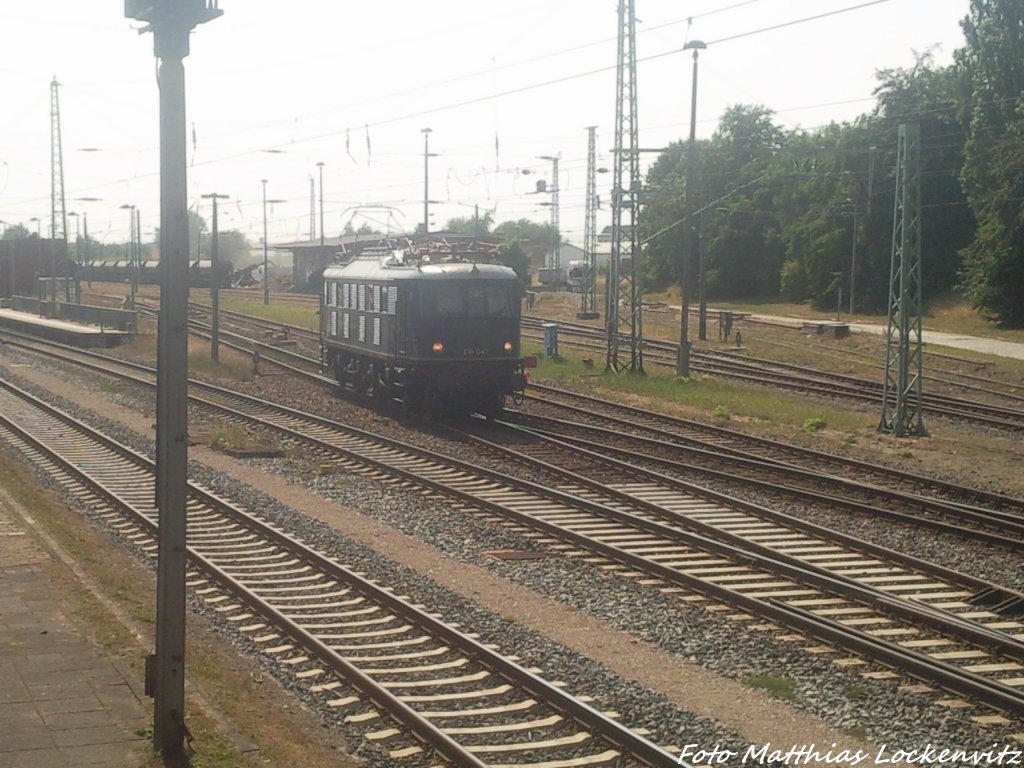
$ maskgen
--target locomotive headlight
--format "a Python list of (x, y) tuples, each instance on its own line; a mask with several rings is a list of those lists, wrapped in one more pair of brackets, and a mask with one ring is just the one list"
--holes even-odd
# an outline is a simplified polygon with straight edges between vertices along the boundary
[(505, 352), (512, 352), (513, 348), (513, 344), (511, 341), (507, 341), (503, 343), (503, 348)]
[(432, 346), (432, 351), (438, 354), (442, 353), (444, 349), (444, 344), (440, 341), (435, 341)]

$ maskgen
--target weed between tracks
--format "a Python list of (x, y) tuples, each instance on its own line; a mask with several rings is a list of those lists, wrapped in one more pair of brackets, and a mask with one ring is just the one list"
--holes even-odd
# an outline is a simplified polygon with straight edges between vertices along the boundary
[(748, 677), (743, 682), (750, 687), (762, 689), (775, 697), (789, 701), (796, 701), (798, 697), (796, 693), (794, 684), (791, 680), (770, 674), (762, 674)]

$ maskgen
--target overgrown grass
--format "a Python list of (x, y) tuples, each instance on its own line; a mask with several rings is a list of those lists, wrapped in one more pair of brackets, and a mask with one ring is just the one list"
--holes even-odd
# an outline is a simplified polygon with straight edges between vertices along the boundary
[(750, 687), (763, 689), (773, 696), (790, 701), (795, 701), (797, 697), (794, 684), (791, 680), (770, 674), (762, 674), (748, 677), (743, 682)]
[[(649, 399), (696, 409), (708, 418), (720, 420), (744, 418), (802, 430), (809, 424), (824, 425), (823, 405), (808, 402), (803, 396), (711, 378), (680, 379), (667, 369), (651, 368), (646, 375), (617, 375), (605, 373), (600, 365), (586, 369), (581, 360), (586, 354), (568, 349), (566, 356), (555, 359), (541, 357), (534, 378), (560, 381), (578, 390), (611, 399)], [(874, 427), (872, 416), (829, 408), (827, 415), (828, 427), (842, 432)], [(539, 352), (527, 343), (528, 354)]]
[(243, 425), (231, 425), (226, 427), (215, 429), (210, 438), (210, 447), (221, 450), (228, 449), (244, 450), (255, 447), (258, 443), (248, 433)]
[(250, 381), (253, 377), (252, 362), (227, 356), (225, 349), (221, 349), (221, 358), (219, 362), (212, 361), (208, 346), (201, 350), (191, 350), (188, 359), (189, 372), (190, 376), (200, 376), (208, 378), (227, 379), (239, 381)]
[[(220, 298), (220, 308), (285, 324), (314, 330), (318, 330), (318, 309), (314, 302), (307, 306), (295, 303), (283, 303), (265, 305), (260, 301), (235, 298)], [(209, 303), (205, 300), (201, 303)]]

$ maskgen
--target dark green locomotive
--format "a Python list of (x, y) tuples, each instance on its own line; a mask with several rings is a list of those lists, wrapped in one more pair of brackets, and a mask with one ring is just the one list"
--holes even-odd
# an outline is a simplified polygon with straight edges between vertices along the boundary
[(410, 410), (428, 414), (478, 412), (491, 416), (501, 411), (508, 396), (520, 396), (527, 383), (520, 351), (520, 300), (523, 288), (513, 269), (501, 265), (463, 261), (410, 261), (400, 251), (358, 258), (342, 266), (326, 268), (323, 277), (321, 328), (324, 367), (332, 371), (340, 384), (383, 399), (401, 401)]

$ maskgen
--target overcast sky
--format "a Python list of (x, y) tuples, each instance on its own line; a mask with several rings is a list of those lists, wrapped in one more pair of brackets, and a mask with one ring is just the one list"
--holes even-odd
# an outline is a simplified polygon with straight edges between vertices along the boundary
[[(262, 179), (268, 179), (269, 220), (270, 243), (310, 237), (310, 179), (315, 179), (319, 227), (319, 167), (322, 161), (325, 234), (338, 235), (346, 222), (410, 232), (423, 218), (424, 128), (430, 127), (430, 193), (433, 230), (452, 218), (491, 211), (495, 222), (523, 218), (548, 221), (550, 196), (531, 194), (539, 177), (551, 182), (551, 163), (538, 156), (560, 154), (561, 225), (567, 238), (582, 241), (588, 126), (597, 125), (599, 163), (610, 168), (614, 133), (617, 8), (616, 0), (465, 0), (342, 2), (335, 0), (219, 0), (224, 16), (195, 30), (186, 67), (189, 137), (189, 203), (210, 192), (223, 193), (221, 229), (238, 228), (255, 243), (262, 237)], [(636, 0), (640, 144), (649, 149), (689, 136), (691, 55), (679, 51), (688, 38), (709, 43), (699, 60), (697, 135), (709, 136), (727, 105), (764, 104), (783, 127), (810, 129), (871, 110), (876, 69), (912, 66), (915, 54), (936, 46), (936, 60), (947, 64), (962, 40), (959, 22), (967, 13), (970, 0)], [(67, 210), (87, 214), (90, 234), (107, 243), (127, 240), (129, 203), (139, 206), (145, 240), (159, 224), (158, 98), (151, 36), (123, 17), (123, 0), (41, 0), (31, 3), (0, 2), (0, 93), (0, 220), (50, 232), (50, 81), (57, 76), (60, 105)], [(608, 201), (611, 173), (598, 177), (599, 194)], [(607, 205), (599, 216), (598, 227), (611, 220)], [(798, 23), (790, 23), (844, 9), (852, 10)]]

